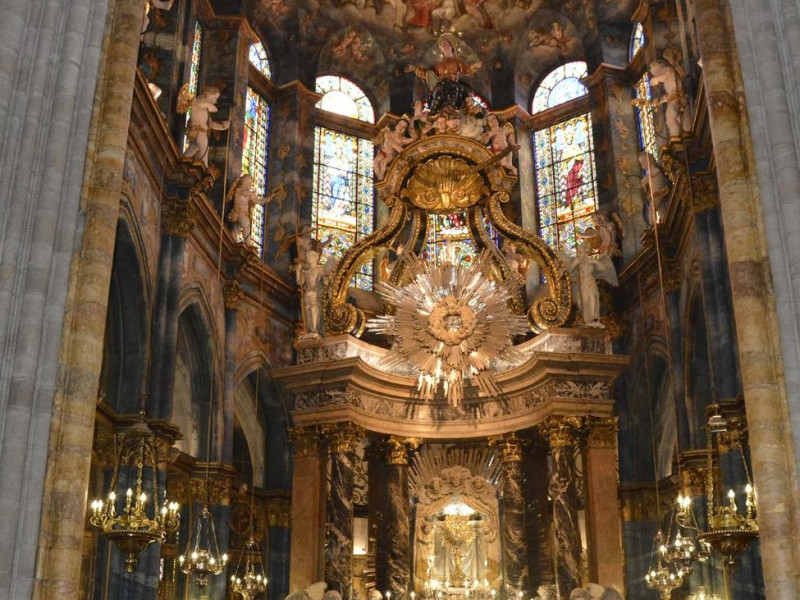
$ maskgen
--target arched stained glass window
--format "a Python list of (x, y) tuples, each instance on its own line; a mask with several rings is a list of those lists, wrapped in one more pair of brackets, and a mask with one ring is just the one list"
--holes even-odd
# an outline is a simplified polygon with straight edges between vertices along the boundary
[[(328, 243), (323, 252), (323, 257), (341, 257), (348, 248), (373, 231), (374, 224), (373, 160), (374, 154), (372, 141), (339, 131), (317, 126), (315, 130), (315, 145), (312, 202), (312, 227), (315, 238), (320, 241), (328, 239)], [(325, 94), (316, 107), (370, 123), (374, 120), (374, 110), (363, 92), (353, 83), (340, 77), (326, 76), (317, 79), (317, 91)], [(361, 289), (372, 290), (373, 266), (371, 261), (361, 267), (351, 284)]]
[(588, 75), (586, 62), (576, 61), (559, 66), (547, 75), (536, 90), (532, 104), (532, 115), (587, 95), (587, 90), (580, 80)]
[(659, 157), (659, 153), (654, 122), (655, 108), (652, 103), (653, 98), (649, 74), (645, 72), (636, 84), (634, 92), (635, 96), (634, 104), (639, 136), (639, 142), (640, 148), (652, 154), (658, 161)]
[[(467, 266), (473, 261), (476, 254), (476, 247), (471, 238), (468, 227), (466, 211), (462, 211), (446, 214), (429, 214), (427, 225), (427, 239), (422, 254), (426, 259), (438, 265), (446, 262), (462, 266)], [(490, 237), (497, 245), (497, 235), (487, 220), (485, 227)]]
[[(591, 114), (583, 113), (534, 132), (534, 157), (539, 227), (541, 236), (555, 250), (574, 254), (578, 236), (591, 225), (590, 216), (597, 210), (597, 192)], [(568, 63), (549, 74), (542, 83), (546, 90), (537, 89), (533, 103), (544, 97), (555, 102), (544, 107), (548, 108), (572, 100), (586, 93), (583, 85), (577, 80), (586, 74), (585, 63)], [(579, 95), (576, 83), (585, 91)]]
[(632, 60), (638, 52), (646, 43), (646, 38), (643, 25), (639, 21), (635, 25), (631, 38), (629, 55), (629, 59)]
[(249, 57), (250, 63), (254, 65), (258, 71), (262, 73), (267, 79), (272, 79), (271, 68), (267, 54), (261, 42), (256, 42), (250, 46)]
[(374, 109), (363, 91), (354, 82), (338, 76), (321, 76), (316, 79), (316, 92), (324, 95), (317, 104), (317, 108), (330, 112), (374, 124), (375, 118)]
[[(198, 89), (203, 36), (203, 28), (199, 20), (195, 22), (195, 27), (191, 43), (191, 50), (189, 72), (188, 90), (192, 97), (196, 96)], [(186, 115), (186, 126), (188, 127), (192, 108), (188, 108)], [(187, 148), (189, 142), (187, 136), (184, 136), (183, 147), (184, 153)]]
[[(269, 132), (270, 108), (265, 99), (248, 86), (246, 98), (242, 161), (242, 173), (251, 175), (253, 179), (253, 186), (258, 195), (262, 197), (266, 195), (267, 181), (267, 167)], [(251, 227), (251, 240), (245, 240), (252, 243), (258, 250), (259, 256), (263, 256), (264, 238), (266, 213), (264, 205), (254, 204), (251, 209), (250, 215)]]

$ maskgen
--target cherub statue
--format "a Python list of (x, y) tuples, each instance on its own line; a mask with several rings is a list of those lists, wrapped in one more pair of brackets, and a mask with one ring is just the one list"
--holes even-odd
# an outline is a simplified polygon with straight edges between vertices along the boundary
[(494, 154), (498, 154), (505, 153), (500, 162), (502, 166), (512, 173), (516, 173), (516, 169), (513, 165), (511, 151), (515, 145), (515, 135), (513, 126), (509, 123), (501, 125), (497, 116), (493, 114), (489, 114), (487, 118), (487, 130), (481, 137), (481, 141), (489, 146), (489, 147)]
[(602, 279), (614, 286), (618, 285), (617, 275), (611, 258), (607, 255), (591, 256), (591, 242), (587, 239), (583, 239), (577, 246), (575, 258), (564, 257), (573, 281), (574, 296), (576, 300), (584, 322), (587, 327), (603, 328), (604, 326), (600, 321), (600, 294), (596, 279)]
[(183, 114), (192, 109), (186, 134), (189, 143), (183, 155), (201, 161), (207, 168), (208, 164), (209, 130), (227, 130), (229, 126), (229, 121), (214, 121), (210, 116), (218, 111), (216, 103), (220, 95), (219, 89), (213, 86), (205, 88), (201, 94), (193, 98), (188, 89), (188, 83), (181, 88), (178, 98), (177, 107), (178, 112)]
[(459, 131), (460, 135), (473, 139), (479, 140), (483, 134), (486, 123), (485, 112), (481, 106), (475, 102), (474, 97), (466, 97), (464, 110), (461, 113)]
[(405, 70), (414, 72), (419, 78), (424, 80), (431, 91), (427, 101), (431, 115), (439, 113), (442, 109), (448, 106), (458, 110), (463, 107), (466, 99), (470, 93), (471, 89), (465, 78), (483, 66), (480, 62), (469, 64), (457, 57), (456, 49), (457, 39), (453, 34), (445, 33), (438, 38), (437, 45), (443, 57), (431, 68), (410, 66)]
[(288, 595), (284, 600), (322, 600), (324, 594), (327, 588), (327, 584), (324, 582), (317, 582), (299, 592), (295, 592)]
[(429, 112), (424, 108), (424, 104), (422, 100), (416, 100), (414, 103), (414, 113), (410, 119), (410, 127), (409, 127), (411, 135), (416, 139), (421, 137), (423, 129), (427, 127)]
[(556, 589), (555, 585), (551, 584), (540, 585), (537, 589), (537, 595), (533, 600), (555, 600), (556, 596)]
[(406, 117), (402, 117), (396, 124), (393, 130), (389, 127), (385, 127), (382, 132), (382, 143), (379, 150), (375, 155), (373, 168), (376, 179), (382, 179), (391, 161), (407, 146), (415, 140), (408, 136), (410, 122)]
[(509, 240), (503, 244), (503, 251), (505, 259), (514, 276), (520, 284), (524, 283), (526, 278), (527, 272), (530, 265), (530, 259), (519, 253), (517, 243)]
[[(665, 118), (668, 133), (671, 138), (681, 137), (686, 128), (686, 118), (688, 117), (687, 102), (683, 84), (685, 73), (679, 63), (671, 64), (664, 60), (656, 60), (648, 66), (651, 74), (650, 84), (654, 88), (660, 85), (664, 92), (656, 96), (655, 102), (666, 105)], [(671, 54), (665, 54), (665, 58), (676, 58)]]
[(645, 221), (652, 226), (654, 222), (654, 215), (658, 214), (662, 200), (669, 192), (669, 183), (667, 178), (653, 155), (648, 152), (644, 151), (639, 154), (638, 160), (643, 172), (641, 187), (645, 194)]
[(581, 236), (590, 240), (594, 249), (594, 254), (606, 256), (620, 256), (619, 239), (624, 236), (624, 228), (619, 217), (615, 214), (610, 215), (605, 211), (597, 211), (592, 215), (593, 225)]
[(251, 175), (245, 173), (234, 182), (226, 198), (226, 202), (232, 203), (232, 207), (226, 219), (232, 224), (233, 237), (239, 242), (252, 243), (250, 215), (253, 205), (264, 205), (269, 201), (269, 197), (259, 197), (252, 189), (253, 180)]
[[(394, 269), (405, 249), (405, 244), (401, 241), (394, 250), (390, 245), (385, 253), (380, 263), (380, 280), (388, 282)], [(390, 253), (393, 252), (396, 256), (394, 260), (390, 260)]]

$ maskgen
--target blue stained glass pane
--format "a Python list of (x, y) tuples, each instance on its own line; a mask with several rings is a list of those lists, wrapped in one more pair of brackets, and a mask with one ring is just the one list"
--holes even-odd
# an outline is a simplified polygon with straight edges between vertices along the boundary
[(588, 93), (585, 87), (580, 80), (588, 75), (587, 64), (582, 61), (575, 61), (557, 67), (546, 76), (535, 92), (532, 104), (532, 114), (534, 114), (584, 96)]
[[(191, 46), (189, 81), (189, 94), (193, 97), (197, 94), (199, 81), (201, 54), (202, 50), (203, 28), (199, 21), (196, 21)], [(188, 138), (184, 135), (183, 148), (184, 153), (187, 148), (189, 143)], [(191, 113), (191, 107), (187, 111), (185, 124), (188, 126)]]
[(634, 30), (631, 39), (629, 58), (631, 60), (635, 57), (638, 52), (646, 43), (646, 38), (643, 25), (639, 21), (634, 25)]
[[(316, 240), (331, 239), (322, 257), (341, 257), (348, 248), (365, 236), (373, 232), (374, 224), (374, 198), (371, 166), (373, 158), (372, 144), (353, 136), (317, 126), (315, 130), (315, 155), (312, 200), (312, 223)], [(372, 262), (362, 267), (350, 284), (363, 289), (372, 289)], [(369, 168), (364, 165), (365, 161), (369, 162)]]
[[(248, 87), (246, 96), (245, 115), (245, 124), (243, 138), (242, 165), (242, 173), (251, 175), (253, 179), (253, 185), (257, 194), (262, 197), (266, 195), (267, 181), (267, 167), (270, 109), (267, 103), (263, 98)], [(251, 222), (251, 242), (258, 250), (259, 256), (263, 256), (264, 234), (266, 223), (266, 213), (264, 205), (254, 205), (251, 210), (250, 218)]]
[(372, 104), (361, 89), (353, 82), (341, 77), (328, 75), (316, 78), (316, 92), (323, 95), (316, 106), (324, 110), (370, 123), (374, 123), (375, 116)]
[(250, 62), (255, 66), (257, 70), (263, 74), (266, 78), (270, 79), (272, 78), (270, 64), (265, 50), (261, 42), (256, 42), (250, 46), (249, 57)]
[(656, 136), (654, 119), (655, 115), (655, 107), (651, 104), (652, 98), (652, 92), (649, 75), (645, 73), (635, 86), (636, 106), (635, 110), (639, 135), (640, 148), (652, 154), (659, 161), (659, 150)]

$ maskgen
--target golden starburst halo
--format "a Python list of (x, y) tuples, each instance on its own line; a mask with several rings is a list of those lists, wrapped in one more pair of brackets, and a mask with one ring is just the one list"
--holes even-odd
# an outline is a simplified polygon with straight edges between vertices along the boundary
[(526, 334), (527, 326), (524, 316), (513, 313), (508, 304), (519, 284), (511, 279), (496, 281), (490, 277), (493, 261), (490, 251), (483, 251), (471, 265), (464, 267), (450, 263), (435, 265), (413, 253), (406, 264), (411, 282), (401, 286), (381, 281), (376, 287), (376, 292), (394, 311), (369, 320), (366, 327), (371, 331), (391, 337), (393, 341), (391, 352), (382, 360), (382, 366), (391, 369), (411, 369), (419, 374), (418, 389), (420, 397), (433, 400), (441, 389), (451, 405), (456, 406), (462, 401), (465, 380), (474, 381), (486, 397), (495, 397), (501, 393), (493, 377), (492, 366), (498, 359), (510, 364), (519, 364), (525, 358), (514, 348), (512, 336)]

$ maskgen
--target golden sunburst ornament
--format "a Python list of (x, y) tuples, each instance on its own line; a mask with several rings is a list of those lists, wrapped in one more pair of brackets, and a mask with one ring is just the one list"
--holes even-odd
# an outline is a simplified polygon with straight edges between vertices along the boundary
[(383, 361), (383, 366), (390, 368), (410, 368), (419, 373), (418, 390), (423, 399), (434, 399), (441, 387), (450, 404), (456, 406), (463, 400), (464, 380), (474, 381), (485, 396), (496, 397), (500, 392), (492, 373), (492, 362), (499, 360), (516, 365), (524, 359), (513, 347), (512, 335), (525, 335), (528, 326), (523, 315), (514, 314), (508, 306), (518, 284), (511, 279), (496, 281), (489, 276), (493, 265), (491, 254), (485, 250), (466, 268), (448, 262), (437, 266), (415, 255), (411, 254), (407, 267), (411, 282), (401, 286), (380, 282), (375, 289), (386, 303), (395, 309), (394, 314), (385, 314), (369, 320), (367, 326), (368, 330), (393, 337), (392, 351)]

